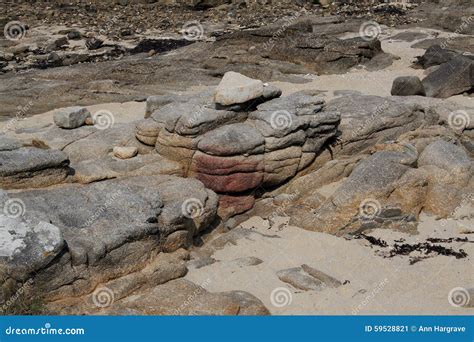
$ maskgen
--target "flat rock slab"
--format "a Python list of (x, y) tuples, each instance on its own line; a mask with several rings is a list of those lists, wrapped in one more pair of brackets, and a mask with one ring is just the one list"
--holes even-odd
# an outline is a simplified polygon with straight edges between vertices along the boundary
[(289, 284), (298, 289), (306, 291), (315, 290), (315, 291), (322, 290), (324, 287), (323, 283), (319, 280), (307, 274), (303, 271), (301, 267), (297, 267), (295, 268), (291, 268), (279, 271), (277, 273), (278, 278), (282, 281)]
[[(67, 177), (69, 161), (67, 155), (63, 152), (57, 150), (34, 148), (36, 147), (19, 147), (21, 148), (11, 149), (0, 151), (0, 186), (5, 189), (10, 189), (43, 187), (62, 182)], [(11, 148), (19, 146), (14, 146), (10, 145)]]
[[(241, 291), (236, 291), (221, 293), (211, 293), (205, 289), (206, 283), (201, 284), (201, 286), (184, 279), (177, 279), (144, 292), (126, 298), (116, 303), (108, 309), (104, 313), (108, 312), (113, 314), (116, 310), (131, 309), (141, 314), (152, 315), (269, 315), (268, 311), (260, 300), (248, 293)], [(212, 282), (212, 278), (207, 281)]]
[(263, 152), (264, 138), (256, 128), (244, 123), (238, 123), (220, 127), (204, 135), (198, 144), (198, 149), (208, 154), (212, 155), (225, 156), (243, 154), (254, 154), (259, 152)]
[(342, 285), (342, 283), (336, 279), (320, 271), (305, 264), (300, 267), (291, 268), (283, 270), (277, 272), (277, 275), (281, 281), (285, 282), (300, 290), (308, 291), (313, 290), (318, 291), (322, 290), (327, 287), (333, 288), (338, 287)]

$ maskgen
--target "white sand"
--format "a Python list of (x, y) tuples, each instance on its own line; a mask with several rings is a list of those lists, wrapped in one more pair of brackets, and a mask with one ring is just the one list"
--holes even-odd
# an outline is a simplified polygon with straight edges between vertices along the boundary
[[(209, 278), (206, 288), (211, 291), (245, 290), (260, 298), (273, 314), (279, 315), (310, 314), (464, 314), (473, 313), (474, 309), (459, 308), (451, 306), (448, 301), (448, 293), (455, 287), (474, 288), (474, 276), (472, 270), (472, 256), (474, 252), (474, 244), (457, 242), (441, 244), (448, 248), (464, 249), (469, 256), (463, 259), (438, 255), (411, 265), (407, 256), (398, 256), (391, 258), (384, 258), (376, 255), (380, 247), (372, 246), (365, 240), (349, 240), (322, 233), (312, 232), (289, 226), (280, 231), (276, 228), (278, 224), (269, 227), (268, 222), (258, 217), (253, 217), (241, 225), (256, 231), (250, 238), (241, 238), (236, 245), (228, 245), (212, 255), (219, 262), (197, 269), (191, 269), (186, 278), (197, 283), (202, 283)], [(388, 230), (376, 229), (371, 235), (382, 238), (390, 244), (395, 239), (403, 238), (410, 243), (424, 242), (427, 237), (467, 237), (474, 241), (474, 234), (460, 234), (468, 229), (474, 230), (474, 220), (455, 221), (447, 220), (436, 221), (432, 218), (425, 216), (419, 227), (420, 234), (415, 236)], [(327, 288), (322, 291), (300, 291), (278, 279), (276, 271), (307, 264), (342, 281), (348, 280), (351, 282), (336, 289)], [(282, 287), (289, 289), (291, 296), (291, 303), (282, 307), (276, 307), (271, 300), (271, 292)], [(264, 262), (255, 266), (240, 267), (228, 261), (244, 257), (258, 257)], [(265, 237), (257, 233), (279, 236), (277, 238)]]

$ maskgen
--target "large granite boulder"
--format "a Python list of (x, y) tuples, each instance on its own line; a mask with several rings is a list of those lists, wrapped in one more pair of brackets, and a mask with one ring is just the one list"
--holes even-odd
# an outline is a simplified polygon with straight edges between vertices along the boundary
[[(186, 240), (195, 236), (208, 227), (216, 216), (218, 199), (214, 192), (205, 188), (202, 183), (194, 179), (186, 179), (170, 176), (145, 176), (124, 178), (85, 185), (69, 184), (41, 190), (24, 190), (7, 195), (22, 206), (21, 217), (14, 211), (3, 210), (17, 217), (1, 217), (2, 225), (8, 229), (2, 235), (2, 250), (4, 255), (0, 257), (1, 279), (6, 280), (1, 287), (2, 302), (8, 298), (8, 294), (31, 277), (34, 283), (32, 288), (35, 298), (40, 298), (46, 302), (85, 295), (93, 291), (97, 284), (133, 274), (140, 278), (141, 270), (154, 261), (161, 251), (171, 252), (186, 245)], [(165, 261), (157, 269), (147, 273), (147, 283), (157, 282), (162, 283), (185, 274), (185, 267), (179, 272), (155, 273), (167, 265)], [(5, 206), (11, 204), (5, 200)]]
[(434, 97), (445, 98), (465, 92), (470, 91), (474, 86), (474, 59), (473, 59), (460, 55), (442, 64), (422, 81), (427, 96)]

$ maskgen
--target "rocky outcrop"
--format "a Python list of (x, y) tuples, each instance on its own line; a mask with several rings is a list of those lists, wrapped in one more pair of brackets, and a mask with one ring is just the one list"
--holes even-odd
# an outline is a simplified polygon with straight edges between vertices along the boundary
[[(137, 124), (136, 138), (151, 145), (156, 135), (156, 151), (161, 155), (182, 164), (187, 175), (199, 179), (207, 187), (221, 194), (222, 213), (239, 213), (249, 209), (253, 205), (252, 192), (261, 187), (277, 186), (292, 177), (312, 163), (327, 141), (336, 135), (340, 117), (337, 112), (323, 111), (324, 101), (318, 97), (300, 93), (296, 93), (286, 97), (277, 97), (281, 92), (256, 80), (230, 72), (216, 89), (215, 94), (206, 92), (186, 102), (178, 102), (165, 105), (154, 111), (151, 118)], [(215, 105), (214, 100), (221, 102)], [(236, 98), (231, 94), (239, 94)]]
[(385, 98), (376, 96), (358, 95), (349, 95), (336, 98), (329, 102), (325, 107), (325, 111), (341, 113), (341, 122), (339, 126), (341, 133), (338, 139), (338, 144), (332, 149), (333, 156), (353, 156), (358, 153), (365, 152), (376, 144), (385, 141), (394, 140), (404, 133), (425, 126), (438, 123), (438, 114), (431, 109), (430, 106), (422, 106), (417, 102), (411, 101), (412, 97), (389, 97)]
[[(18, 286), (29, 279), (33, 279), (32, 291), (36, 297), (49, 302), (85, 295), (91, 292), (100, 284), (124, 277), (138, 276), (133, 282), (147, 281), (150, 286), (184, 275), (185, 267), (180, 270), (170, 266), (169, 272), (162, 273), (168, 262), (163, 262), (154, 268), (153, 263), (163, 258), (161, 251), (173, 252), (186, 245), (185, 241), (207, 228), (216, 217), (217, 205), (217, 196), (196, 180), (165, 176), (125, 178), (86, 185), (68, 185), (42, 190), (27, 190), (5, 195), (3, 192), (6, 217), (2, 216), (2, 225), (8, 228), (2, 234), (1, 278), (5, 280), (1, 288), (2, 301), (6, 300)], [(20, 207), (13, 211), (12, 203)], [(141, 277), (144, 271), (147, 278)]]
[[(303, 184), (302, 194), (298, 193), (299, 187), (295, 185), (290, 189), (295, 201), (303, 205), (301, 210), (296, 209), (291, 212), (291, 223), (310, 230), (323, 231), (335, 234), (347, 234), (381, 226), (413, 231), (419, 213), (422, 209), (441, 217), (447, 217), (453, 214), (458, 206), (468, 197), (473, 188), (473, 164), (463, 148), (438, 138), (427, 144), (423, 140), (391, 144), (383, 146), (381, 151), (363, 159), (353, 169), (347, 179), (343, 181), (329, 197), (320, 196), (316, 201), (314, 193), (305, 193)], [(343, 179), (340, 175), (330, 181)], [(301, 179), (300, 185), (305, 183), (305, 179)], [(347, 166), (340, 169), (347, 170)]]

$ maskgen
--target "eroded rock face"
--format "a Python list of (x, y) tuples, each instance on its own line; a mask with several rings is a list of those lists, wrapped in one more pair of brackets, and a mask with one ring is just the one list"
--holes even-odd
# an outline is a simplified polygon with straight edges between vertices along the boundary
[[(185, 102), (180, 101), (162, 106), (153, 113), (150, 118), (137, 124), (136, 138), (151, 144), (156, 137), (156, 151), (161, 155), (182, 164), (187, 176), (195, 177), (204, 183), (206, 187), (226, 196), (222, 201), (223, 207), (222, 213), (238, 213), (248, 209), (253, 203), (248, 193), (260, 187), (275, 186), (294, 176), (312, 162), (320, 152), (327, 141), (336, 135), (341, 114), (334, 111), (324, 111), (324, 101), (318, 97), (300, 93), (274, 98), (282, 93), (277, 89), (269, 87), (247, 77), (233, 73), (218, 86), (213, 97), (211, 93), (205, 92)], [(245, 96), (231, 101), (222, 101), (216, 104), (222, 94), (239, 94), (244, 91)], [(259, 90), (248, 96), (250, 90), (258, 86)], [(235, 196), (234, 207), (232, 205), (231, 196)], [(249, 105), (254, 99), (257, 104)]]
[[(435, 138), (433, 142), (427, 144), (421, 139), (412, 141), (417, 147), (407, 142), (384, 145), (381, 151), (362, 159), (354, 168), (343, 182), (329, 197), (316, 198), (312, 192), (299, 191), (304, 179), (287, 189), (296, 194), (294, 201), (301, 204), (303, 209), (295, 208), (291, 213), (291, 223), (310, 230), (322, 231), (338, 234), (352, 233), (376, 227), (388, 227), (406, 230), (414, 229), (418, 215), (422, 209), (441, 217), (447, 217), (453, 214), (462, 201), (469, 197), (473, 187), (472, 177), (473, 173), (473, 164), (463, 147)], [(340, 180), (347, 170), (347, 163), (343, 161), (333, 161), (340, 171), (334, 175), (334, 179)], [(311, 179), (311, 175), (307, 175), (307, 179)], [(421, 154), (416, 148), (422, 149)]]
[[(177, 232), (184, 232), (187, 237), (195, 236), (212, 222), (216, 216), (218, 199), (214, 192), (207, 189), (197, 180), (166, 176), (125, 178), (86, 185), (68, 185), (42, 190), (25, 190), (8, 195), (22, 205), (21, 220), (1, 216), (1, 222), (8, 232), (14, 232), (13, 236), (2, 236), (18, 244), (18, 248), (9, 249), (14, 258), (2, 257), (0, 261), (2, 268), (2, 278), (7, 280), (2, 288), (3, 300), (7, 298), (9, 286), (23, 282), (31, 277), (35, 280), (33, 288), (36, 296), (52, 301), (89, 293), (99, 284), (137, 272), (146, 267), (165, 246), (168, 252), (184, 246), (176, 236)], [(185, 274), (183, 272), (172, 272), (160, 278), (161, 283)], [(27, 253), (20, 253), (24, 248)]]
[(66, 178), (68, 171), (69, 160), (66, 154), (58, 150), (48, 149), (44, 149), (33, 147), (23, 147), (21, 143), (12, 139), (1, 139), (0, 156), (0, 186), (4, 189), (14, 189), (44, 187), (61, 182)]
[(353, 156), (358, 153), (365, 152), (369, 148), (378, 143), (390, 140), (394, 140), (404, 133), (415, 129), (421, 126), (436, 124), (439, 118), (437, 112), (431, 110), (430, 106), (425, 106), (421, 105), (416, 101), (411, 101), (412, 97), (386, 97), (359, 95), (350, 95), (337, 98), (329, 102), (325, 107), (325, 111), (340, 113), (341, 117), (341, 122), (338, 129), (342, 132), (339, 138), (339, 143), (333, 150), (334, 155), (339, 156)]
[(236, 291), (216, 293), (212, 293), (205, 289), (206, 284), (198, 285), (184, 279), (178, 279), (156, 287), (131, 298), (127, 298), (115, 304), (103, 313), (112, 313), (123, 310), (134, 310), (134, 314), (161, 315), (268, 315), (269, 311), (265, 307), (261, 301), (254, 296), (244, 291)]
[(393, 81), (391, 92), (392, 95), (401, 96), (419, 95), (424, 96), (425, 92), (423, 85), (418, 77), (414, 76), (404, 76), (398, 77)]

